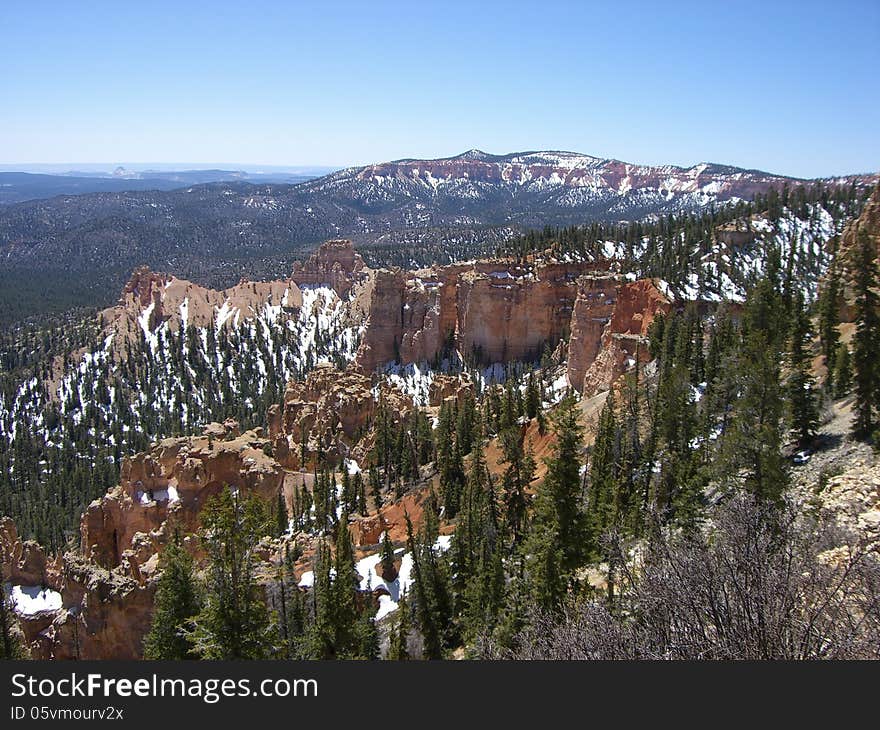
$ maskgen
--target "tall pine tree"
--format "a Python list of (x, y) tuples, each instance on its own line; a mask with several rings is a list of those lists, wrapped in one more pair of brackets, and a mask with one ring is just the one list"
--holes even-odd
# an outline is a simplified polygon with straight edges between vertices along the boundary
[(808, 316), (805, 310), (802, 296), (799, 291), (792, 302), (792, 324), (788, 356), (788, 363), (790, 371), (787, 383), (788, 408), (790, 417), (791, 427), (797, 439), (798, 446), (804, 447), (810, 444), (815, 437), (818, 420), (818, 409), (813, 379), (811, 373), (811, 358), (808, 350), (812, 333)]
[(855, 410), (854, 432), (857, 437), (865, 439), (871, 437), (877, 426), (877, 413), (880, 406), (880, 311), (880, 298), (877, 294), (878, 276), (875, 245), (863, 228), (859, 230), (854, 260), (856, 330), (853, 339), (853, 353), (852, 357), (854, 376)]
[(192, 630), (192, 622), (199, 610), (198, 592), (193, 573), (193, 560), (181, 544), (178, 534), (174, 538), (163, 550), (160, 560), (162, 571), (156, 590), (151, 628), (144, 641), (144, 658), (150, 660), (181, 660), (195, 658), (190, 642), (186, 639), (186, 633)]
[(246, 497), (228, 487), (206, 505), (202, 514), (201, 539), (209, 560), (203, 604), (188, 635), (194, 653), (205, 660), (269, 659), (273, 653), (274, 637), (269, 615), (263, 598), (263, 589), (257, 584), (255, 575), (256, 559), (255, 550), (258, 539), (270, 531), (265, 506), (255, 497)]

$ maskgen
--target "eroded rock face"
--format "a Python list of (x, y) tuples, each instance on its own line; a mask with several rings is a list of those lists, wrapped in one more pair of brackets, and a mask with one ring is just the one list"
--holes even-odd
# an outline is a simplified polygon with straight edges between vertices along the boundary
[[(304, 381), (291, 381), (285, 390), (283, 411), (270, 416), (270, 435), (275, 432), (276, 458), (287, 468), (298, 469), (303, 467), (301, 455), (303, 440), (308, 459), (321, 451), (330, 461), (338, 461), (342, 456), (350, 454), (352, 446), (364, 436), (375, 416), (379, 401), (370, 377), (351, 368), (340, 372), (332, 364), (322, 363), (308, 373)], [(379, 394), (395, 417), (402, 417), (414, 408), (412, 400), (384, 382), (379, 387)]]
[(408, 515), (416, 531), (422, 523), (424, 512), (424, 504), (428, 494), (426, 488), (408, 493), (396, 502), (384, 506), (375, 514), (354, 520), (349, 524), (349, 529), (354, 545), (359, 547), (376, 546), (380, 543), (383, 533), (387, 532), (393, 543), (407, 540), (406, 516)]
[(149, 629), (155, 588), (155, 580), (140, 582), (126, 575), (120, 567), (110, 570), (101, 567), (75, 553), (48, 557), (42, 547), (31, 541), (21, 542), (10, 519), (4, 517), (0, 522), (0, 563), (3, 580), (29, 591), (45, 589), (61, 596), (61, 606), (25, 612), (17, 611), (20, 629), (33, 659), (136, 659), (142, 657), (142, 639)]
[(166, 274), (154, 272), (146, 267), (137, 268), (124, 288), (118, 304), (102, 311), (100, 316), (106, 335), (113, 335), (116, 346), (135, 341), (166, 323), (171, 331), (176, 332), (186, 326), (218, 328), (236, 326), (245, 320), (261, 317), (270, 318), (294, 316), (302, 306), (302, 287), (329, 286), (342, 298), (347, 296), (355, 284), (366, 278), (367, 272), (363, 260), (348, 240), (332, 240), (323, 243), (306, 262), (296, 262), (290, 279), (254, 282), (242, 279), (239, 284), (224, 290), (215, 290)]
[(354, 279), (366, 268), (361, 256), (355, 252), (351, 240), (340, 239), (325, 241), (306, 262), (295, 262), (291, 280), (300, 286), (330, 285), (341, 298), (347, 295), (353, 284)]
[(403, 364), (434, 361), (448, 347), (487, 363), (538, 358), (546, 345), (555, 346), (569, 325), (577, 288), (576, 279), (585, 272), (601, 269), (604, 265), (589, 263), (561, 263), (548, 259), (523, 263), (506, 260), (492, 260), (438, 267), (411, 272), (379, 270), (374, 274), (364, 335), (355, 362), (360, 371), (370, 372), (394, 360)]
[(149, 630), (152, 616), (155, 580), (141, 583), (124, 575), (121, 571), (103, 569), (75, 554), (64, 555), (64, 569), (60, 589), (63, 599), (63, 607), (53, 614), (31, 617), (22, 623), (33, 657), (39, 659), (140, 659), (143, 654), (143, 638)]
[(578, 292), (573, 309), (568, 354), (567, 376), (570, 383), (578, 390), (582, 389), (585, 374), (598, 355), (602, 345), (603, 335), (611, 319), (617, 299), (618, 289), (623, 282), (620, 278), (614, 275), (585, 276), (579, 281)]
[(59, 564), (49, 559), (43, 547), (33, 540), (22, 541), (12, 520), (7, 517), (0, 517), (0, 583), (9, 582), (14, 585), (41, 586), (56, 586), (59, 573)]
[(570, 385), (585, 395), (591, 395), (608, 386), (638, 360), (644, 363), (649, 358), (645, 340), (648, 329), (658, 313), (669, 313), (672, 304), (657, 288), (652, 280), (647, 279), (629, 282), (611, 277), (584, 277), (581, 281), (572, 319), (567, 375)]
[(859, 248), (860, 235), (867, 236), (874, 246), (880, 259), (880, 185), (878, 185), (867, 202), (859, 218), (851, 222), (844, 231), (840, 239), (837, 259), (842, 263), (843, 273), (842, 279), (843, 285), (843, 295), (839, 314), (841, 322), (853, 322), (856, 316), (855, 307), (855, 292), (853, 287), (855, 271), (855, 257)]
[(249, 431), (236, 437), (231, 430), (223, 440), (213, 436), (209, 434), (199, 437), (165, 439), (154, 445), (150, 451), (123, 460), (119, 485), (89, 505), (81, 521), (82, 552), (88, 560), (106, 569), (122, 568), (127, 575), (140, 582), (145, 581), (144, 570), (148, 561), (165, 543), (174, 527), (180, 527), (182, 534), (195, 531), (201, 509), (207, 501), (228, 485), (267, 499), (276, 497), (284, 480), (282, 468), (262, 451), (269, 441), (256, 431)]
[(450, 398), (460, 405), (467, 396), (473, 396), (473, 382), (464, 374), (457, 375), (436, 375), (429, 386), (429, 406), (437, 407)]
[(157, 273), (143, 267), (135, 271), (125, 287), (117, 305), (102, 311), (100, 316), (105, 332), (113, 335), (116, 345), (135, 341), (148, 332), (155, 332), (160, 325), (167, 322), (170, 329), (176, 332), (185, 326), (204, 327), (222, 327), (234, 325), (265, 313), (268, 307), (280, 307), (279, 312), (293, 314), (302, 306), (301, 290), (292, 280), (253, 282), (245, 280), (227, 290), (215, 290), (165, 274)]
[(404, 303), (406, 287), (406, 274), (399, 270), (378, 269), (373, 273), (366, 306), (368, 313), (365, 329), (355, 360), (356, 365), (361, 372), (371, 373), (381, 366), (398, 358), (404, 333), (403, 321)]
[(586, 270), (583, 265), (553, 263), (531, 267), (493, 266), (488, 262), (461, 276), (458, 293), (458, 346), (461, 352), (476, 354), (478, 360), (486, 363), (539, 358), (546, 345), (555, 346), (569, 325), (577, 289), (576, 280)]
[[(135, 659), (142, 655), (142, 641), (150, 626), (160, 552), (177, 529), (183, 535), (190, 535), (198, 529), (199, 515), (206, 502), (227, 485), (268, 500), (277, 498), (284, 480), (283, 468), (263, 452), (268, 441), (259, 429), (239, 434), (237, 423), (211, 424), (203, 436), (161, 440), (148, 451), (124, 460), (119, 485), (89, 505), (81, 520), (81, 549), (50, 558), (37, 543), (21, 541), (10, 519), (0, 519), (0, 564), (4, 581), (30, 588), (46, 587), (60, 594), (62, 607), (19, 615), (21, 627), (35, 659)], [(188, 550), (199, 557), (198, 545), (193, 537), (183, 539)]]

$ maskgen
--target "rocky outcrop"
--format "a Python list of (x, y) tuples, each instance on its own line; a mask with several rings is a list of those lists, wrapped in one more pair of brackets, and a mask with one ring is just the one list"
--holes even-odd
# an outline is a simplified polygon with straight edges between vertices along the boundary
[(154, 557), (176, 526), (185, 534), (196, 530), (201, 507), (227, 485), (268, 499), (277, 496), (283, 483), (283, 471), (278, 464), (263, 452), (268, 442), (260, 429), (222, 440), (210, 434), (199, 437), (165, 439), (154, 445), (151, 451), (124, 458), (119, 485), (89, 505), (81, 521), (82, 553), (93, 563), (107, 569), (121, 568), (126, 575), (142, 583), (155, 568)]
[(9, 517), (0, 517), (0, 583), (8, 582), (14, 585), (41, 586), (52, 586), (57, 584), (61, 566), (55, 561), (49, 559), (43, 547), (33, 540), (21, 541), (14, 523)]
[(644, 341), (649, 327), (658, 313), (668, 313), (672, 307), (669, 299), (661, 293), (652, 280), (647, 279), (629, 282), (611, 277), (584, 277), (580, 281), (572, 319), (567, 376), (569, 383), (583, 395), (591, 395), (610, 384), (638, 360), (647, 361), (648, 353)]
[(361, 372), (372, 373), (381, 365), (396, 360), (400, 355), (400, 345), (404, 334), (403, 317), (406, 286), (406, 273), (400, 270), (379, 269), (373, 273), (368, 291), (366, 306), (368, 313), (363, 336), (355, 360), (356, 365)]
[(353, 454), (352, 449), (366, 433), (373, 420), (381, 397), (394, 419), (401, 418), (413, 409), (413, 401), (386, 383), (378, 385), (378, 392), (374, 392), (371, 378), (353, 369), (339, 371), (332, 364), (324, 363), (311, 370), (303, 381), (291, 381), (285, 390), (283, 409), (270, 411), (270, 431), (276, 451), (275, 456), (286, 468), (299, 469), (309, 465), (300, 463), (303, 450), (309, 459), (320, 452), (332, 462)]
[(149, 630), (152, 618), (155, 581), (141, 583), (126, 576), (120, 571), (103, 569), (75, 554), (64, 555), (64, 571), (60, 588), (63, 599), (63, 607), (54, 613), (29, 617), (21, 623), (35, 659), (140, 659), (143, 654), (143, 638)]
[(450, 399), (459, 404), (467, 397), (473, 396), (474, 387), (472, 381), (465, 374), (453, 375), (441, 375), (434, 376), (429, 386), (428, 397), (429, 405), (435, 407)]
[(567, 376), (570, 384), (578, 390), (582, 390), (584, 377), (587, 371), (599, 354), (602, 344), (604, 332), (611, 319), (617, 299), (618, 290), (623, 280), (615, 275), (584, 276), (578, 283), (578, 292), (574, 305), (571, 321), (571, 330), (568, 351)]
[(865, 236), (872, 242), (880, 260), (880, 185), (878, 185), (867, 202), (860, 216), (846, 227), (840, 238), (838, 246), (837, 259), (842, 265), (843, 295), (841, 299), (841, 308), (839, 314), (841, 322), (852, 322), (855, 318), (855, 292), (853, 286), (855, 272), (854, 268), (855, 256), (860, 244), (860, 237)]
[(109, 571), (73, 552), (49, 558), (42, 547), (31, 541), (20, 541), (12, 521), (4, 517), (0, 522), (0, 563), (3, 581), (24, 592), (32, 594), (50, 593), (59, 598), (58, 605), (17, 608), (19, 624), (32, 659), (136, 659), (141, 657), (143, 637), (149, 629), (156, 581), (137, 582), (118, 568)]
[(549, 259), (522, 263), (506, 260), (492, 260), (453, 265), (411, 272), (380, 270), (375, 272), (368, 309), (369, 315), (355, 363), (362, 372), (370, 372), (394, 360), (402, 364), (434, 361), (449, 348), (485, 363), (538, 358), (546, 345), (554, 347), (568, 329), (577, 288), (577, 278), (587, 272), (604, 268), (604, 264), (583, 263), (562, 263)]
[(569, 325), (577, 289), (576, 280), (586, 269), (586, 265), (550, 263), (524, 267), (504, 266), (487, 262), (460, 277), (458, 300), (457, 345), (462, 353), (475, 355), (477, 361), (487, 363), (538, 358), (545, 346), (555, 346)]
[(714, 231), (716, 240), (729, 249), (739, 249), (749, 245), (755, 241), (757, 232), (754, 227), (751, 219), (745, 218), (736, 220), (717, 226)]
[(115, 345), (119, 347), (154, 332), (165, 322), (173, 333), (185, 327), (221, 327), (235, 325), (244, 320), (260, 316), (294, 314), (302, 305), (301, 291), (294, 282), (282, 280), (259, 282), (242, 281), (229, 289), (215, 290), (165, 274), (156, 273), (142, 266), (135, 271), (125, 287), (117, 305), (104, 310), (99, 315), (106, 335), (113, 335)]
[(166, 274), (154, 272), (145, 266), (136, 269), (124, 288), (118, 304), (102, 311), (100, 317), (105, 333), (113, 336), (118, 347), (153, 332), (166, 322), (172, 333), (188, 326), (200, 328), (236, 326), (243, 321), (260, 317), (273, 319), (293, 316), (301, 309), (303, 301), (301, 287), (328, 286), (335, 290), (340, 299), (346, 297), (354, 285), (367, 277), (367, 270), (362, 259), (349, 240), (330, 240), (321, 245), (307, 261), (295, 263), (291, 278), (268, 281), (250, 281), (243, 279), (235, 286), (222, 290), (215, 290)]
[(350, 523), (349, 529), (354, 545), (359, 547), (378, 546), (384, 533), (387, 532), (392, 542), (404, 542), (407, 538), (406, 519), (408, 515), (416, 531), (420, 528), (424, 513), (424, 503), (428, 496), (428, 490), (422, 489), (408, 493), (398, 500), (381, 508), (378, 512), (370, 516), (356, 519)]
[(306, 262), (295, 262), (291, 279), (299, 286), (309, 286), (328, 285), (333, 288), (340, 297), (347, 295), (351, 288), (354, 280), (366, 268), (363, 259), (354, 249), (352, 241), (343, 239), (324, 242)]
[(184, 546), (198, 558), (201, 552), (192, 534), (198, 529), (199, 515), (206, 502), (227, 485), (268, 500), (277, 498), (285, 479), (283, 469), (263, 451), (268, 443), (260, 429), (239, 434), (236, 423), (211, 424), (202, 436), (162, 440), (148, 451), (123, 460), (119, 485), (89, 505), (81, 520), (81, 551), (50, 557), (37, 543), (21, 541), (10, 519), (0, 519), (0, 563), (3, 579), (31, 594), (49, 590), (61, 604), (19, 612), (19, 621), (33, 657), (45, 659), (134, 659), (142, 656), (142, 641), (150, 625), (161, 550), (177, 529), (184, 537)]
[(856, 458), (844, 472), (830, 478), (821, 495), (822, 510), (828, 515), (848, 534), (853, 536), (853, 541), (860, 541), (875, 550), (880, 550), (880, 464), (871, 456), (864, 459)]

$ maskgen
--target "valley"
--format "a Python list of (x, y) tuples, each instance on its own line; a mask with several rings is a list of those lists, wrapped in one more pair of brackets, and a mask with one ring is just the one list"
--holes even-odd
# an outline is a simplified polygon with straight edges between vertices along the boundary
[[(356, 200), (362, 211), (401, 211), (430, 189), (432, 216), (460, 215), (490, 187), (510, 195), (553, 195), (552, 211), (577, 199), (571, 222), (600, 206), (651, 219), (548, 228), (489, 242), (473, 257), (431, 262), (432, 248), (410, 266), (377, 265), (363, 236), (331, 236), (278, 276), (215, 287), (143, 266), (131, 271), (117, 303), (70, 325), (34, 324), (12, 330), (3, 351), (0, 564), (11, 591), (25, 646), (37, 658), (141, 658), (145, 651), (193, 651), (212, 658), (195, 625), (189, 646), (163, 631), (156, 612), (169, 610), (162, 579), (171, 564), (208, 590), (221, 560), (218, 534), (240, 545), (250, 583), (240, 586), (273, 633), (254, 649), (263, 658), (449, 658), (578, 652), (611, 657), (626, 643), (633, 658), (693, 658), (704, 650), (721, 657), (795, 658), (783, 642), (798, 634), (798, 620), (779, 629), (780, 644), (737, 646), (705, 637), (681, 645), (660, 636), (687, 623), (652, 580), (679, 560), (720, 572), (683, 571), (690, 591), (714, 579), (725, 585), (724, 550), (740, 551), (743, 526), (771, 502), (792, 515), (786, 539), (804, 565), (819, 566), (806, 608), (822, 627), (822, 639), (799, 644), (804, 656), (866, 657), (876, 646), (877, 604), (862, 601), (877, 578), (877, 458), (858, 419), (876, 424), (876, 381), (864, 382), (865, 283), (857, 257), (878, 247), (879, 190), (849, 184), (775, 189), (778, 179), (723, 167), (645, 169), (560, 152), (496, 157), (475, 151), (446, 161), (403, 161), (343, 172), (304, 185)], [(785, 582), (769, 550), (756, 569), (781, 581), (756, 601), (802, 588)], [(607, 628), (576, 634), (556, 611), (588, 610), (590, 624)], [(710, 607), (692, 610), (721, 633), (740, 615), (706, 618)], [(559, 639), (554, 649), (529, 632), (541, 626)], [(654, 591), (659, 613), (642, 613), (646, 592)], [(516, 228), (542, 223), (524, 212)], [(441, 222), (397, 218), (408, 226)]]

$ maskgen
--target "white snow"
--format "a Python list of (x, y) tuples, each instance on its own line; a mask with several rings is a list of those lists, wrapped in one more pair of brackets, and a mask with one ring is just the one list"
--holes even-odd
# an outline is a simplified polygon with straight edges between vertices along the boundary
[[(381, 553), (376, 553), (360, 560), (356, 563), (355, 568), (361, 578), (359, 588), (363, 591), (373, 591), (382, 586), (388, 594), (379, 596), (379, 607), (375, 617), (377, 621), (397, 610), (400, 598), (406, 594), (412, 584), (412, 572), (413, 564), (411, 552), (404, 552), (404, 548), (398, 548), (394, 553), (400, 560), (400, 565), (397, 577), (392, 581), (386, 581), (377, 573), (376, 569), (381, 559)], [(439, 554), (450, 549), (452, 537), (440, 535), (433, 545), (433, 549)], [(299, 587), (312, 588), (314, 584), (314, 571), (305, 571), (298, 582)]]
[(238, 312), (237, 308), (231, 307), (228, 299), (224, 301), (222, 306), (218, 308), (214, 307), (217, 311), (216, 320), (216, 329), (220, 329), (229, 318)]
[(14, 607), (17, 612), (24, 615), (33, 615), (43, 611), (59, 610), (62, 606), (62, 598), (60, 593), (54, 590), (37, 586), (28, 586), (14, 585), (11, 589), (11, 596)]

